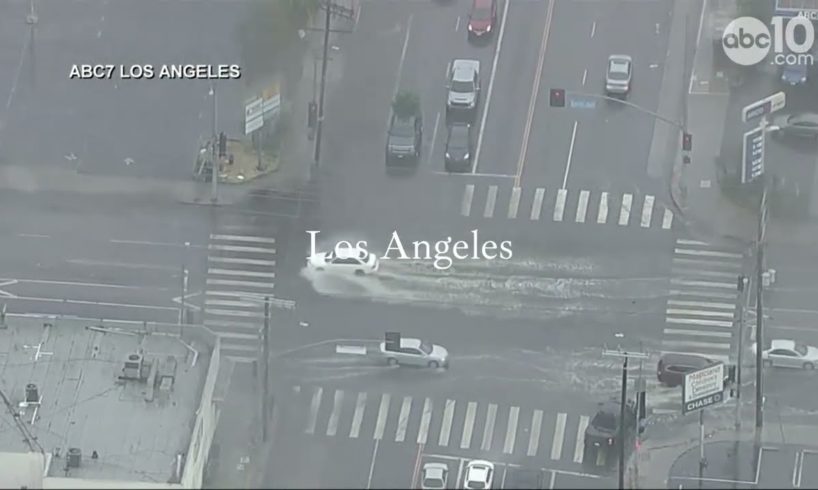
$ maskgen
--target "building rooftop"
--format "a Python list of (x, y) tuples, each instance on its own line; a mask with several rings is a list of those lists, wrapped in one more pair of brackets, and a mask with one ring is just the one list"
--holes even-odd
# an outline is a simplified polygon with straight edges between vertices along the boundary
[[(17, 318), (6, 321), (7, 329), (0, 329), (0, 421), (0, 452), (19, 453), (45, 453), (47, 461), (47, 476), (165, 483), (178, 478), (191, 442), (191, 434), (208, 372), (209, 348), (195, 342), (189, 344), (178, 336), (125, 329), (99, 327), (87, 321), (64, 319), (47, 321), (31, 318)], [(69, 462), (79, 449), (81, 463), (77, 468)]]

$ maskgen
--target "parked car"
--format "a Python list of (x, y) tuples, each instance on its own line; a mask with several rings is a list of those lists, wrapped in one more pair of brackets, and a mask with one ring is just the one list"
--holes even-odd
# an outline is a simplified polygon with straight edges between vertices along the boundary
[[(765, 366), (780, 367), (813, 370), (818, 366), (818, 348), (810, 346), (791, 340), (776, 339), (771, 341), (770, 348), (762, 351), (762, 359)], [(752, 353), (756, 353), (757, 346), (754, 342), (751, 349)]]
[(446, 489), (448, 484), (448, 467), (445, 463), (433, 462), (426, 462), (423, 467), (421, 477), (421, 489), (426, 490), (439, 490)]
[(387, 350), (386, 342), (381, 342), (379, 348), (381, 355), (386, 358), (387, 363), (391, 365), (410, 365), (433, 368), (448, 367), (449, 361), (449, 355), (447, 349), (439, 345), (423, 341), (419, 339), (402, 337), (400, 340), (399, 350)]
[(774, 137), (793, 137), (818, 139), (818, 113), (804, 112), (799, 113), (783, 114), (773, 118), (772, 123), (767, 129), (771, 132)]
[(699, 355), (678, 353), (666, 353), (660, 359), (657, 365), (657, 378), (659, 382), (667, 386), (674, 387), (682, 385), (684, 381), (685, 374), (707, 367), (716, 363), (716, 361)]
[(496, 28), (497, 18), (497, 0), (473, 0), (472, 6), (467, 27), (468, 39), (473, 41), (489, 37)]
[(422, 140), (422, 120), (420, 115), (415, 114), (402, 117), (397, 114), (393, 114), (391, 118), (387, 135), (386, 152), (386, 166), (417, 164), (421, 154)]
[(633, 64), (632, 59), (629, 55), (615, 54), (608, 57), (605, 85), (605, 93), (609, 96), (627, 97), (630, 92), (631, 88), (633, 73)]
[(477, 490), (490, 489), (493, 482), (495, 468), (493, 463), (485, 460), (472, 460), (466, 465), (463, 484), (463, 487), (468, 490)]
[(319, 252), (307, 258), (307, 267), (315, 271), (324, 271), (345, 274), (364, 275), (377, 273), (379, 266), (378, 257), (364, 249), (352, 247), (350, 248), (343, 248), (329, 252)]

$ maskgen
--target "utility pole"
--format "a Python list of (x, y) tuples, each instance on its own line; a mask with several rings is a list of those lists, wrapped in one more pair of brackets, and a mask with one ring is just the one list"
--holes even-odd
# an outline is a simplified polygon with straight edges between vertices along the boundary
[(737, 361), (736, 371), (734, 383), (735, 383), (735, 397), (736, 401), (735, 416), (735, 427), (738, 431), (741, 426), (741, 421), (740, 408), (741, 402), (740, 398), (741, 392), (741, 378), (742, 364), (744, 345), (744, 315), (746, 286), (749, 280), (743, 275), (739, 275), (737, 279), (737, 289), (741, 296), (738, 314), (738, 338)]
[(756, 436), (759, 436), (763, 426), (763, 367), (762, 352), (764, 348), (763, 323), (763, 272), (764, 262), (763, 258), (768, 206), (768, 199), (766, 179), (764, 180), (759, 212), (758, 231), (756, 257), (757, 261), (756, 266), (757, 277), (756, 290), (756, 403), (755, 418)]
[(270, 323), (270, 297), (266, 296), (264, 302), (264, 323), (262, 335), (263, 349), (263, 371), (262, 376), (263, 382), (262, 397), (262, 415), (261, 419), (262, 431), (262, 441), (266, 442), (268, 438), (268, 433), (267, 420), (270, 414), (269, 405), (269, 377), (270, 341), (269, 337)]
[(211, 203), (215, 205), (218, 201), (218, 189), (219, 169), (220, 165), (218, 164), (217, 151), (216, 147), (218, 142), (217, 123), (217, 95), (215, 83), (211, 82), (209, 94), (212, 98), (212, 131), (211, 154), (211, 180), (212, 184), (211, 189)]

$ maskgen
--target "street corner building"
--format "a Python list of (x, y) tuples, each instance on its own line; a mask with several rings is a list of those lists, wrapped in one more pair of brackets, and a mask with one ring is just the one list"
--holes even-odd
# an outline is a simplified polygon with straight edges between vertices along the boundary
[(3, 404), (0, 422), (0, 488), (200, 488), (217, 420), (214, 392), (220, 364), (218, 339), (201, 328), (153, 325), (122, 326), (110, 327), (75, 319), (12, 318), (7, 320), (0, 332), (0, 398)]

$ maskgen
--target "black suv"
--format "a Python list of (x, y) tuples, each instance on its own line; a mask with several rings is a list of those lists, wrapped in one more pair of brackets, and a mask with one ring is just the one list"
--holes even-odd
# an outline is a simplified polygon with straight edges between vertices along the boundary
[[(610, 464), (616, 461), (619, 449), (618, 440), (620, 432), (620, 400), (611, 400), (599, 404), (599, 409), (587, 427), (584, 436), (584, 449), (585, 453), (583, 459), (585, 463), (594, 465), (600, 452), (604, 452), (606, 462)], [(625, 426), (626, 448), (629, 441), (636, 433), (636, 406), (629, 400), (625, 407)]]
[(391, 166), (396, 165), (417, 164), (421, 154), (422, 140), (422, 119), (420, 115), (416, 115), (405, 117), (399, 117), (393, 114), (389, 127), (386, 145), (386, 165)]
[(471, 170), (473, 157), (473, 138), (471, 125), (463, 123), (455, 123), (449, 126), (444, 155), (445, 161), (445, 170), (449, 172), (466, 172)]

